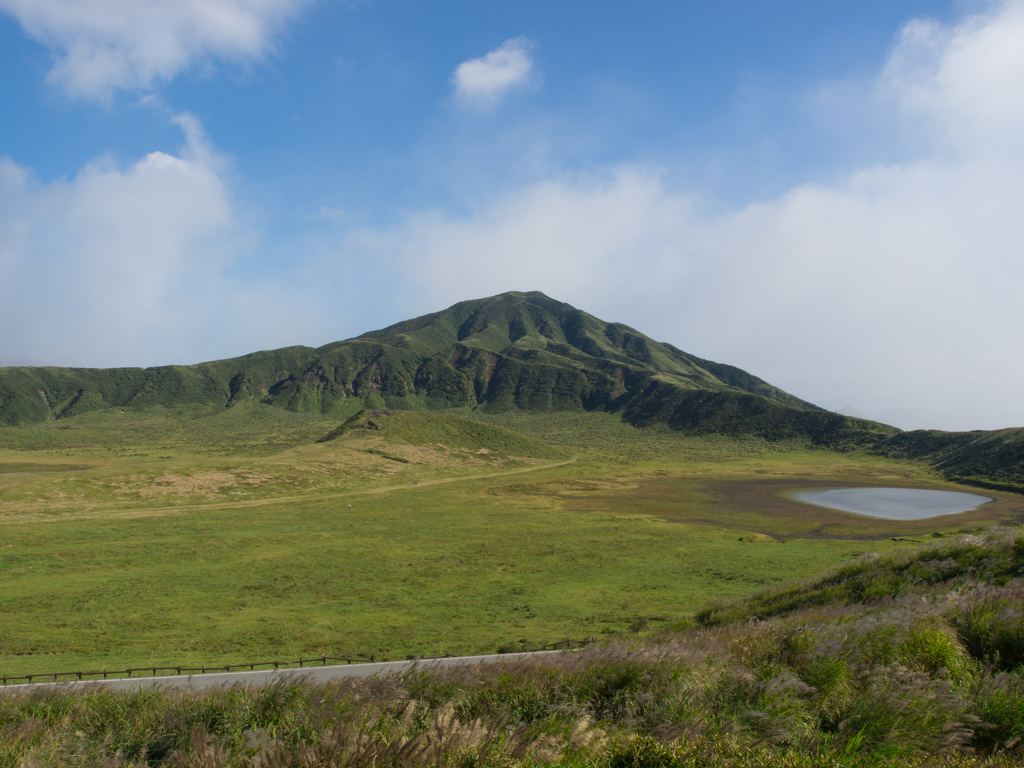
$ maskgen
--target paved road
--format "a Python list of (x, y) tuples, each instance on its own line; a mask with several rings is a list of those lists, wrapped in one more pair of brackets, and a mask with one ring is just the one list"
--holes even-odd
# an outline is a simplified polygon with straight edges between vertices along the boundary
[(562, 653), (566, 651), (538, 651), (532, 652), (387, 662), (296, 668), (289, 669), (156, 677), (9, 685), (0, 687), (0, 692), (18, 690), (23, 691), (58, 687), (68, 691), (77, 692), (99, 688), (114, 689), (130, 689), (164, 687), (179, 687), (197, 690), (224, 685), (261, 685), (281, 680), (301, 678), (315, 684), (345, 677), (360, 677), (378, 675), (399, 675), (417, 666), (422, 670), (440, 666), (485, 664)]

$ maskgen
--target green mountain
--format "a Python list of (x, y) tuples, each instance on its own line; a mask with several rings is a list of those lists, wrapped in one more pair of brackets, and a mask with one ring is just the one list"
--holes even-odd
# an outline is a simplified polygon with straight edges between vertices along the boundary
[(989, 431), (949, 432), (922, 430), (898, 434), (873, 447), (874, 452), (891, 457), (924, 460), (951, 479), (963, 483), (1000, 490), (1024, 492), (1024, 427)]
[(216, 404), (229, 407), (241, 401), (255, 400), (273, 406), (346, 418), (364, 408), (421, 411), (471, 407), (494, 413), (515, 409), (538, 411), (611, 410), (637, 426), (662, 425), (694, 433), (754, 434), (771, 439), (802, 438), (833, 446), (868, 444), (899, 431), (893, 428), (828, 412), (787, 393), (738, 368), (698, 358), (619, 323), (609, 323), (537, 292), (507, 294), (459, 303), (447, 309), (319, 348), (292, 347), (190, 366), (104, 369), (0, 368), (0, 424), (36, 423), (106, 408)]

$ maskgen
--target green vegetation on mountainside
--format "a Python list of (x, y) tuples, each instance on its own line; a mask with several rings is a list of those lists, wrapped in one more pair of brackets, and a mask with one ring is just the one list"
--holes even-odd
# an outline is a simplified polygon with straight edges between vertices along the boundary
[[(364, 408), (422, 411), (472, 407), (493, 414), (516, 410), (548, 412), (610, 410), (637, 424), (659, 423), (701, 433), (750, 434), (771, 439), (803, 439), (826, 445), (867, 444), (894, 432), (880, 425), (833, 415), (780, 390), (737, 368), (697, 358), (618, 323), (608, 323), (537, 292), (514, 293), (459, 303), (446, 310), (316, 349), (294, 347), (195, 365), (137, 369), (0, 368), (0, 423), (11, 425), (59, 420), (95, 410), (195, 406), (231, 407), (255, 401), (298, 412), (348, 418)], [(692, 425), (696, 413), (703, 424)]]
[(372, 434), (390, 442), (406, 443), (413, 446), (438, 445), (451, 449), (462, 449), (485, 453), (495, 453), (524, 458), (556, 458), (562, 456), (561, 452), (551, 446), (501, 427), (442, 414), (400, 411), (363, 410), (316, 442), (322, 443), (336, 440), (347, 435)]
[(895, 435), (876, 446), (874, 452), (887, 457), (924, 460), (951, 479), (960, 482), (998, 489), (1024, 492), (1024, 427), (991, 431), (949, 432), (922, 430)]
[(663, 425), (694, 435), (722, 434), (737, 437), (749, 435), (772, 441), (806, 440), (813, 444), (838, 449), (845, 449), (870, 445), (900, 432), (896, 428), (823, 410), (799, 410), (773, 400), (733, 391), (687, 390), (666, 382), (654, 380), (631, 396), (623, 406), (622, 415), (626, 421), (640, 427)]
[(73, 454), (80, 457), (135, 457), (145, 459), (209, 456), (268, 456), (296, 446), (311, 444), (338, 422), (334, 419), (317, 414), (298, 413), (248, 401), (227, 409), (216, 406), (181, 406), (170, 408), (159, 406), (135, 410), (108, 409), (57, 420), (14, 427), (0, 428), (0, 449), (31, 453)]

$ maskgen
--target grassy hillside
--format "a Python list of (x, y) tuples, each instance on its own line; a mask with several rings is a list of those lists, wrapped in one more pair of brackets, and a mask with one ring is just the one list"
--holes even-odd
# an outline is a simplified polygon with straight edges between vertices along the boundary
[[(12, 425), (38, 423), (111, 408), (191, 407), (209, 405), (224, 406), (256, 399), (274, 399), (269, 390), (295, 372), (304, 370), (313, 350), (301, 346), (272, 351), (257, 353), (233, 360), (220, 361), (191, 366), (168, 366), (145, 369), (135, 368), (96, 369), (47, 367), (43, 368), (17, 367), (0, 368), (0, 424)], [(290, 410), (312, 410), (294, 407)]]
[[(809, 582), (762, 591), (742, 600), (714, 605), (699, 612), (695, 619), (703, 626), (721, 625), (739, 621), (764, 620), (807, 609), (844, 606), (921, 596), (954, 595), (969, 592), (978, 599), (970, 610), (976, 619), (985, 616), (994, 626), (1009, 623), (992, 637), (999, 642), (1009, 642), (996, 659), (994, 649), (980, 659), (1017, 668), (1024, 664), (1024, 605), (1015, 597), (1024, 586), (1024, 533), (1016, 526), (1012, 528), (994, 528), (984, 535), (959, 536), (916, 549), (905, 550), (882, 557), (865, 558)], [(983, 598), (978, 588), (984, 584), (995, 589)], [(971, 600), (955, 600), (960, 607), (973, 605)], [(996, 599), (994, 595), (1011, 587), (1004, 596)]]
[[(699, 614), (700, 627), (686, 625), (609, 639), (572, 653), (487, 666), (423, 670), (384, 679), (352, 679), (319, 686), (293, 682), (247, 689), (222, 689), (205, 693), (117, 692), (17, 694), (0, 690), (0, 765), (228, 766), (418, 766), (498, 768), (673, 768), (677, 766), (753, 768), (1018, 767), (1024, 754), (1024, 534), (1019, 530), (995, 529), (916, 550), (868, 558), (802, 585), (781, 588)], [(825, 584), (846, 585), (835, 605), (822, 606), (819, 594)], [(786, 597), (765, 612), (772, 595)]]
[(891, 457), (924, 460), (955, 481), (992, 488), (1024, 492), (1024, 428), (989, 431), (955, 432), (927, 431), (923, 430), (900, 434), (887, 439), (874, 448), (875, 453)]
[(337, 424), (337, 420), (317, 414), (298, 413), (253, 402), (247, 402), (228, 409), (216, 405), (167, 407), (157, 406), (141, 409), (105, 409), (67, 418), (0, 429), (0, 452), (11, 451), (27, 455), (47, 453), (52, 455), (73, 454), (81, 458), (107, 458), (135, 456), (140, 459), (163, 459), (204, 456), (269, 456), (297, 446), (313, 443)]
[(527, 458), (557, 458), (563, 456), (562, 452), (551, 446), (501, 427), (459, 418), (451, 415), (402, 411), (362, 410), (316, 442), (323, 443), (350, 436), (374, 435), (388, 442), (402, 443), (414, 446), (435, 445), (450, 449), (470, 451), (484, 455), (494, 453)]
[(837, 417), (780, 390), (740, 369), (694, 357), (668, 344), (660, 343), (620, 323), (609, 323), (539, 293), (512, 293), (457, 304), (445, 310), (317, 349), (294, 347), (195, 365), (136, 369), (0, 368), (0, 424), (15, 425), (59, 420), (97, 410), (233, 406), (254, 401), (301, 413), (320, 414), (343, 420), (363, 409), (433, 411), (454, 408), (477, 408), (492, 415), (518, 409), (537, 412), (610, 410), (639, 425), (658, 423), (702, 433), (750, 434), (771, 439), (805, 438), (821, 444), (862, 444), (894, 433), (881, 425)]
[(774, 400), (734, 391), (684, 389), (664, 380), (652, 380), (646, 386), (631, 394), (620, 407), (624, 419), (635, 426), (644, 427), (663, 425), (694, 435), (722, 434), (735, 437), (754, 436), (773, 441), (805, 440), (817, 445), (838, 449), (847, 449), (874, 445), (888, 437), (899, 433), (898, 429), (882, 424), (818, 409), (808, 410), (797, 409)]

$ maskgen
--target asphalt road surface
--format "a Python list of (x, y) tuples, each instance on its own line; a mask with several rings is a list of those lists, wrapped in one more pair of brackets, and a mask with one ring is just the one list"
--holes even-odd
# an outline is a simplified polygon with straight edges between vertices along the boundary
[(262, 685), (282, 680), (302, 679), (315, 684), (346, 677), (399, 675), (416, 667), (425, 670), (440, 666), (485, 664), (562, 653), (566, 651), (539, 651), (523, 653), (516, 653), (356, 664), (208, 674), (133, 678), (10, 685), (0, 687), (0, 691), (58, 688), (72, 692), (103, 689), (131, 689), (165, 687), (176, 687), (197, 690), (226, 685)]

